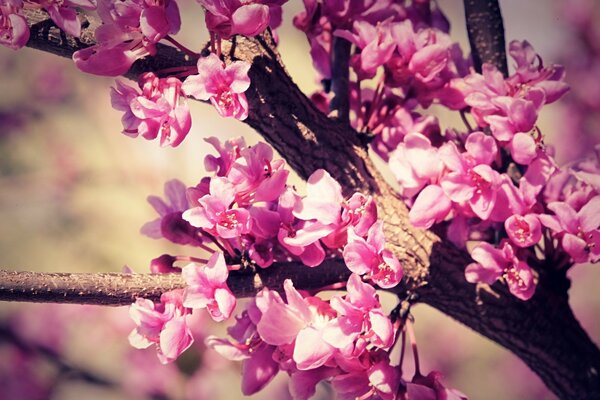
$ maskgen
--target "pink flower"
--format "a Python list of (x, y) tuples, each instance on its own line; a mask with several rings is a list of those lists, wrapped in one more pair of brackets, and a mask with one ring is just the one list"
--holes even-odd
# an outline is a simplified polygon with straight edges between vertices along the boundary
[(198, 206), (187, 210), (183, 213), (183, 219), (187, 221), (193, 226), (204, 229), (213, 234), (225, 239), (231, 239), (250, 232), (251, 222), (250, 216), (247, 210), (243, 208), (230, 209), (235, 197), (235, 190), (232, 184), (225, 178), (217, 177), (210, 180), (210, 194), (206, 194), (198, 200)]
[(505, 221), (504, 225), (508, 235), (512, 242), (517, 246), (522, 248), (532, 246), (539, 242), (542, 235), (540, 222), (536, 215), (530, 214), (522, 216), (518, 215), (514, 215), (510, 217)]
[(184, 210), (190, 209), (190, 205), (186, 197), (186, 186), (180, 181), (176, 180), (172, 180), (165, 183), (164, 190), (166, 201), (157, 196), (149, 196), (147, 200), (159, 215), (159, 218), (145, 224), (141, 229), (141, 233), (154, 239), (158, 239), (163, 237), (177, 244), (192, 244), (201, 242), (196, 233), (197, 230), (181, 217)]
[(96, 45), (78, 51), (73, 54), (73, 59), (77, 67), (82, 71), (98, 75), (117, 76), (126, 73), (136, 60), (156, 53), (156, 43), (169, 34), (174, 34), (178, 32), (181, 24), (177, 3), (173, 0), (168, 0), (157, 2), (153, 0), (130, 0), (118, 1), (109, 0), (101, 1), (98, 7), (98, 12), (104, 24), (95, 30)]
[(214, 32), (222, 38), (227, 39), (234, 35), (239, 34), (247, 36), (256, 36), (265, 30), (270, 24), (275, 25), (277, 18), (272, 18), (281, 12), (281, 5), (288, 0), (270, 1), (255, 1), (223, 0), (219, 1), (213, 0), (196, 0), (206, 9), (205, 21), (209, 31)]
[(389, 164), (392, 171), (401, 186), (401, 192), (403, 196), (411, 197), (418, 193), (427, 184), (438, 179), (443, 169), (443, 164), (438, 154), (438, 149), (432, 146), (430, 140), (420, 133), (411, 133), (405, 136), (403, 143), (400, 143), (395, 151), (391, 154)]
[(182, 276), (188, 286), (184, 289), (183, 300), (183, 305), (193, 309), (206, 308), (214, 320), (219, 322), (229, 318), (236, 304), (236, 299), (228, 287), (226, 282), (228, 277), (228, 269), (223, 256), (222, 252), (214, 252), (205, 266), (199, 266), (194, 263), (190, 263), (182, 269)]
[(191, 346), (193, 342), (192, 334), (186, 323), (186, 317), (190, 312), (182, 305), (182, 290), (177, 290), (165, 293), (161, 297), (161, 303), (155, 304), (151, 300), (139, 298), (131, 306), (129, 312), (136, 326), (129, 336), (129, 341), (132, 346), (141, 349), (146, 348), (153, 344), (156, 344), (158, 359), (164, 364), (174, 361), (181, 353)]
[(227, 176), (234, 186), (236, 191), (236, 199), (238, 203), (244, 204), (249, 201), (274, 201), (281, 195), (285, 188), (289, 172), (284, 169), (285, 162), (281, 159), (273, 161), (273, 151), (271, 147), (264, 143), (259, 143), (254, 146), (241, 150), (239, 156), (231, 166), (230, 170)]
[[(350, 346), (351, 352), (358, 348), (363, 348), (368, 343), (380, 348), (388, 349), (394, 343), (394, 330), (390, 320), (383, 311), (374, 287), (369, 284), (363, 282), (359, 275), (353, 273), (348, 280), (346, 289), (348, 293), (344, 298), (337, 296), (333, 297), (330, 302), (332, 308), (337, 311), (338, 317), (330, 322), (330, 327), (325, 333), (325, 339), (339, 350)], [(358, 344), (350, 345), (357, 340), (365, 343)]]
[(264, 289), (257, 295), (256, 304), (262, 313), (260, 320), (257, 325), (257, 330), (261, 337), (266, 343), (277, 346), (293, 345), (293, 353), (292, 358), (298, 369), (303, 370), (318, 368), (327, 362), (335, 354), (335, 348), (323, 339), (324, 332), (328, 326), (328, 321), (335, 317), (335, 311), (324, 301), (316, 297), (303, 298), (295, 289), (290, 279), (284, 281), (284, 288), (287, 299), (287, 304), (283, 302), (278, 293)]
[(151, 72), (141, 75), (139, 83), (141, 92), (137, 89), (129, 86), (117, 80), (117, 87), (111, 89), (111, 101), (113, 108), (125, 112), (122, 121), (124, 129), (123, 133), (131, 137), (136, 137), (141, 134), (145, 139), (152, 140), (160, 135), (160, 145), (164, 147), (168, 145), (175, 147), (183, 141), (191, 127), (191, 119), (189, 110), (181, 89), (181, 82), (175, 77), (159, 78)]
[(468, 265), (465, 271), (466, 281), (473, 283), (482, 282), (488, 284), (492, 284), (498, 279), (502, 277), (506, 280), (510, 292), (516, 297), (522, 300), (527, 300), (533, 296), (535, 289), (535, 285), (533, 273), (531, 269), (525, 262), (518, 259), (512, 246), (506, 242), (503, 243), (501, 248), (497, 249), (489, 243), (481, 242), (471, 251), (471, 256), (476, 262)]
[(74, 8), (81, 8), (89, 10), (93, 10), (96, 8), (96, 4), (95, 0), (36, 0), (49, 14), (52, 19), (62, 30), (71, 35), (79, 37), (81, 32), (81, 23)]
[(359, 275), (368, 274), (375, 284), (383, 288), (390, 288), (396, 286), (400, 281), (403, 275), (403, 271), (399, 261), (390, 251), (384, 248), (385, 240), (383, 232), (383, 221), (378, 221), (369, 228), (367, 239), (355, 235), (352, 229), (349, 230), (348, 244), (344, 247), (343, 254), (344, 260), (348, 268), (353, 272)]
[(552, 230), (561, 240), (562, 248), (572, 257), (575, 262), (595, 262), (600, 260), (600, 195), (596, 195), (591, 199), (577, 212), (567, 202), (552, 202), (547, 207), (556, 214), (554, 216), (544, 214), (538, 216), (544, 225)]
[(416, 227), (426, 229), (430, 228), (433, 224), (443, 221), (448, 215), (452, 209), (452, 202), (444, 192), (444, 190), (438, 185), (427, 185), (419, 194), (409, 212), (409, 221)]
[(209, 56), (198, 59), (198, 75), (192, 75), (186, 78), (183, 85), (183, 89), (186, 94), (191, 96), (200, 100), (210, 100), (221, 116), (228, 117), (232, 117), (242, 120), (246, 119), (248, 115), (248, 103), (244, 92), (250, 87), (250, 80), (248, 76), (248, 72), (251, 66), (249, 63), (238, 61), (233, 62), (227, 66), (221, 61), (217, 55), (211, 53)]
[(487, 136), (482, 132), (474, 132), (468, 136), (465, 146), (467, 153), (460, 154), (453, 142), (449, 142), (440, 149), (440, 155), (450, 172), (441, 179), (440, 185), (449, 199), (458, 204), (467, 204), (476, 216), (486, 221), (490, 216), (495, 204), (500, 179), (500, 175), (488, 165), (496, 158), (497, 149), (494, 139)]
[(387, 21), (373, 25), (367, 21), (354, 21), (353, 28), (353, 32), (345, 30), (335, 30), (334, 35), (345, 39), (354, 44), (362, 50), (356, 57), (359, 61), (356, 69), (360, 71), (362, 79), (371, 78), (374, 76), (377, 69), (388, 61), (391, 57), (396, 45), (392, 36), (390, 23)]
[[(206, 339), (206, 344), (215, 350), (224, 357), (233, 361), (242, 361), (242, 391), (244, 395), (249, 396), (263, 389), (275, 376), (279, 370), (279, 365), (274, 359), (274, 353), (276, 347), (265, 343), (260, 337), (257, 332), (255, 323), (251, 317), (249, 311), (244, 311), (241, 316), (236, 317), (236, 324), (232, 327), (228, 328), (228, 332), (234, 340), (234, 342), (227, 340), (218, 338), (211, 336)], [(253, 304), (251, 312), (260, 318), (260, 312)]]
[(398, 367), (390, 365), (389, 354), (380, 351), (370, 355), (368, 363), (358, 370), (336, 376), (332, 382), (333, 387), (338, 395), (338, 398), (345, 400), (358, 399), (370, 399), (393, 400), (398, 398), (397, 395), (402, 379)]
[(204, 160), (205, 169), (210, 172), (214, 172), (218, 176), (227, 176), (233, 164), (241, 155), (241, 151), (246, 148), (246, 144), (244, 138), (240, 137), (227, 140), (222, 145), (218, 138), (214, 137), (205, 138), (205, 141), (213, 146), (220, 155), (217, 157), (211, 155), (207, 155)]
[(4, 1), (0, 1), (0, 44), (15, 50), (19, 49), (26, 45), (27, 41), (29, 40), (30, 32), (25, 17), (20, 14), (22, 7), (22, 1), (6, 0)]

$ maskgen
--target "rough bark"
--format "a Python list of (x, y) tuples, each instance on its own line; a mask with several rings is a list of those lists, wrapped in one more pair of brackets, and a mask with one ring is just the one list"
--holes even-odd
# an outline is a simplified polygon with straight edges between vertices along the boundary
[[(407, 278), (405, 290), (416, 293), (422, 301), (437, 308), (512, 351), (527, 363), (558, 396), (568, 399), (600, 399), (600, 352), (576, 320), (568, 304), (566, 277), (546, 274), (542, 268), (536, 294), (529, 302), (523, 302), (513, 297), (499, 283), (493, 287), (499, 297), (483, 295), (479, 303), (475, 303), (475, 287), (464, 280), (464, 267), (471, 261), (468, 254), (455, 248), (434, 233), (415, 229), (408, 222), (406, 208), (376, 171), (357, 135), (346, 123), (328, 117), (316, 109), (310, 100), (298, 89), (285, 70), (270, 36), (266, 34), (256, 38), (237, 37), (224, 45), (224, 52), (230, 59), (242, 59), (253, 63), (250, 72), (252, 85), (248, 93), (250, 115), (246, 122), (260, 133), (288, 162), (305, 179), (317, 168), (324, 168), (341, 183), (346, 194), (356, 191), (372, 194), (378, 200), (380, 216), (385, 222), (386, 236), (391, 248), (402, 261)], [(491, 61), (506, 73), (502, 22), (497, 1), (479, 1), (465, 0), (465, 7), (476, 66)], [(70, 56), (73, 51), (93, 44), (90, 33), (93, 28), (85, 28), (82, 41), (70, 39), (50, 28), (53, 23), (39, 18), (40, 12), (29, 17), (35, 31), (27, 45), (63, 56)], [(135, 63), (128, 75), (134, 77), (141, 72), (177, 66), (190, 62), (184, 54), (162, 45), (156, 57)], [(27, 282), (20, 282), (21, 288), (27, 289)], [(158, 292), (169, 289), (157, 285)], [(33, 300), (30, 294), (22, 300)], [(263, 280), (268, 287), (270, 282)]]
[[(185, 283), (179, 274), (81, 273), (47, 273), (0, 270), (0, 301), (18, 301), (83, 304), (118, 306), (129, 305), (140, 297), (158, 301), (162, 293), (171, 290), (185, 288)], [(284, 279), (292, 279), (297, 289), (313, 290), (347, 280), (351, 273), (340, 260), (329, 259), (324, 261), (319, 267), (309, 268), (300, 263), (279, 263), (274, 267), (263, 269), (248, 268), (231, 272), (227, 283), (232, 292), (239, 298), (252, 296), (265, 287), (275, 290), (282, 291)]]
[(473, 61), (476, 71), (482, 73), (482, 63), (490, 63), (494, 65), (507, 77), (508, 71), (505, 47), (505, 41), (503, 21), (498, 0), (464, 0), (464, 4), (468, 35), (471, 48)]

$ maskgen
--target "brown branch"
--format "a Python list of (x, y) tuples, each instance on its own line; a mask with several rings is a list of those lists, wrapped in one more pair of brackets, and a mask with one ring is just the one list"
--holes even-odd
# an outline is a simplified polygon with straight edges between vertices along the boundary
[[(600, 352), (580, 326), (569, 308), (564, 277), (546, 276), (542, 271), (536, 295), (529, 302), (522, 302), (512, 296), (499, 283), (493, 287), (500, 295), (499, 299), (483, 297), (481, 305), (475, 304), (475, 287), (465, 281), (463, 271), (470, 258), (466, 252), (458, 250), (438, 236), (412, 227), (408, 221), (406, 205), (398, 199), (373, 166), (365, 150), (358, 141), (356, 133), (343, 122), (328, 118), (298, 89), (285, 70), (270, 34), (255, 38), (236, 37), (230, 42), (224, 42), (224, 52), (230, 59), (241, 59), (253, 63), (250, 72), (252, 84), (247, 94), (250, 105), (250, 114), (246, 122), (260, 133), (288, 162), (305, 179), (317, 168), (327, 169), (342, 185), (346, 194), (356, 191), (372, 194), (378, 202), (380, 216), (385, 222), (385, 232), (390, 248), (398, 255), (404, 266), (408, 290), (416, 292), (423, 302), (430, 304), (511, 350), (525, 361), (560, 398), (587, 399), (600, 398)], [(481, 1), (465, 0), (465, 6), (476, 65), (490, 61), (506, 73), (506, 67), (502, 21), (497, 1)], [(84, 37), (80, 44), (58, 34), (43, 35), (43, 30), (33, 36), (28, 45), (63, 56), (93, 43), (86, 39), (88, 31), (84, 29)], [(161, 46), (157, 55), (135, 64), (129, 74), (177, 66), (190, 61), (175, 49)], [(314, 286), (316, 281), (325, 284), (321, 273), (331, 270), (303, 268), (293, 279), (307, 279), (309, 272), (317, 274), (305, 282)], [(260, 287), (254, 284), (255, 274), (241, 279), (250, 293)], [(263, 286), (280, 285), (284, 278), (280, 276), (271, 282), (259, 273)], [(344, 275), (332, 275), (332, 281), (344, 279)], [(168, 287), (157, 286), (158, 293)], [(31, 282), (21, 283), (26, 290)], [(37, 20), (36, 24), (52, 24)]]
[(489, 63), (497, 67), (502, 72), (504, 76), (508, 76), (508, 69), (507, 64), (503, 21), (498, 0), (464, 0), (464, 5), (468, 34), (475, 70), (480, 73), (482, 72), (482, 63)]
[[(140, 297), (158, 301), (162, 293), (175, 289), (182, 288), (186, 285), (179, 274), (76, 273), (49, 273), (0, 270), (0, 301), (17, 301), (86, 304), (116, 306), (129, 305)], [(227, 284), (236, 297), (250, 297), (264, 287), (280, 291), (285, 279), (292, 279), (297, 289), (311, 290), (347, 280), (351, 272), (338, 260), (329, 259), (316, 268), (309, 268), (299, 263), (278, 263), (266, 269), (259, 269), (255, 272), (250, 269), (231, 272)]]
[(351, 44), (348, 40), (340, 37), (333, 37), (333, 49), (331, 65), (332, 81), (332, 91), (334, 96), (330, 105), (330, 111), (337, 113), (336, 117), (342, 122), (349, 125), (350, 98), (349, 81), (349, 67)]

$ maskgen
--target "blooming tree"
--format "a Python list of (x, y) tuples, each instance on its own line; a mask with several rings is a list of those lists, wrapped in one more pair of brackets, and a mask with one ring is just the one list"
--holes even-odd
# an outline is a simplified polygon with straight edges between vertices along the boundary
[[(206, 311), (215, 322), (230, 323), (229, 337), (206, 336), (205, 342), (224, 357), (242, 363), (242, 393), (249, 395), (262, 390), (280, 370), (290, 376), (289, 390), (293, 398), (310, 399), (318, 382), (326, 381), (342, 399), (464, 399), (462, 392), (444, 386), (439, 372), (421, 373), (409, 307), (420, 301), (433, 306), (516, 353), (560, 398), (598, 398), (600, 394), (600, 352), (578, 323), (569, 307), (567, 271), (574, 265), (600, 260), (600, 160), (592, 159), (561, 168), (536, 123), (544, 106), (560, 99), (568, 91), (562, 66), (545, 63), (527, 41), (511, 41), (508, 47), (514, 71), (509, 74), (499, 5), (494, 1), (464, 0), (472, 55), (465, 55), (449, 34), (449, 22), (434, 1), (304, 0), (304, 10), (294, 17), (294, 25), (307, 35), (312, 61), (323, 88), (307, 97), (292, 81), (279, 58), (276, 29), (281, 22), (283, 0), (233, 1), (198, 0), (211, 39), (204, 49), (191, 50), (174, 38), (182, 25), (176, 0), (0, 0), (0, 43), (14, 49), (28, 46), (71, 58), (82, 72), (133, 79), (133, 84), (117, 78), (111, 90), (111, 105), (122, 114), (123, 135), (159, 141), (159, 146), (182, 146), (193, 122), (187, 103), (195, 99), (212, 105), (220, 116), (238, 119), (254, 128), (267, 142), (248, 147), (243, 139), (206, 139), (211, 149), (203, 161), (209, 174), (191, 186), (174, 179), (165, 184), (165, 198), (149, 196), (158, 217), (142, 227), (142, 234), (189, 247), (187, 255), (161, 255), (152, 260), (149, 274), (49, 274), (0, 271), (0, 300), (127, 305), (135, 327), (128, 339), (135, 348), (154, 347), (162, 364), (175, 361), (194, 342), (193, 316)], [(465, 126), (444, 127), (428, 110), (433, 103), (460, 114)], [(390, 186), (374, 166), (371, 153), (384, 160), (398, 185)], [(403, 374), (405, 341), (410, 341), (415, 361), (415, 375)], [(381, 290), (395, 294), (399, 302), (393, 312), (385, 312), (378, 297)], [(287, 182), (291, 168), (307, 181), (300, 190)], [(337, 291), (329, 298), (319, 295), (326, 290)]]

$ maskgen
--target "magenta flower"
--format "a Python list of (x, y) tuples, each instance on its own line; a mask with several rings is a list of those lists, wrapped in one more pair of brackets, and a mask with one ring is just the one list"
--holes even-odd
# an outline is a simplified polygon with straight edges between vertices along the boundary
[(497, 150), (494, 139), (487, 136), (482, 132), (474, 132), (468, 136), (465, 146), (467, 153), (460, 154), (453, 142), (449, 142), (440, 149), (440, 155), (450, 172), (441, 179), (440, 185), (449, 199), (458, 204), (467, 204), (474, 214), (483, 220), (487, 220), (490, 216), (495, 204), (500, 179), (500, 175), (489, 166), (496, 156)]
[(325, 339), (338, 349), (350, 348), (352, 353), (356, 347), (360, 347), (364, 344), (350, 345), (359, 340), (387, 350), (394, 343), (394, 330), (391, 322), (382, 309), (375, 288), (369, 284), (363, 282), (359, 275), (353, 273), (348, 280), (346, 289), (348, 293), (344, 298), (337, 296), (333, 297), (330, 302), (332, 308), (337, 311), (338, 317), (330, 322), (330, 327), (325, 333)]
[(401, 186), (401, 192), (403, 196), (411, 197), (418, 193), (426, 185), (438, 179), (442, 172), (443, 168), (443, 164), (438, 154), (438, 149), (432, 146), (430, 140), (420, 133), (411, 133), (405, 136), (404, 140), (390, 156), (389, 164), (392, 171)]
[(48, 13), (57, 26), (67, 33), (74, 36), (79, 37), (81, 33), (81, 23), (76, 13), (75, 7), (90, 10), (96, 9), (96, 0), (36, 0)]
[(157, 348), (157, 354), (161, 363), (165, 364), (173, 361), (194, 342), (191, 332), (186, 323), (186, 317), (190, 312), (182, 305), (182, 290), (176, 290), (165, 293), (161, 296), (161, 303), (157, 304), (147, 299), (139, 298), (130, 306), (129, 314), (137, 326), (129, 336), (129, 341), (132, 346), (139, 349), (147, 348), (154, 343)]
[(517, 246), (522, 248), (532, 246), (539, 242), (542, 236), (540, 221), (536, 215), (532, 214), (528, 214), (523, 216), (518, 215), (514, 215), (510, 217), (505, 221), (504, 225), (508, 235), (512, 242)]
[(504, 242), (499, 250), (492, 245), (485, 242), (481, 242), (471, 251), (471, 256), (476, 262), (468, 265), (465, 271), (465, 276), (467, 281), (473, 283), (482, 282), (488, 284), (492, 284), (500, 278), (505, 279), (508, 285), (509, 291), (516, 297), (522, 300), (527, 300), (533, 296), (535, 289), (534, 275), (530, 267), (525, 262), (518, 259), (513, 248), (508, 242)]
[(274, 201), (281, 195), (285, 188), (289, 172), (284, 169), (285, 162), (281, 159), (273, 161), (273, 151), (271, 147), (264, 143), (259, 143), (254, 146), (241, 150), (239, 156), (231, 166), (231, 168), (227, 176), (234, 186), (236, 191), (236, 199), (238, 203), (245, 204), (249, 201)]
[(376, 352), (370, 355), (367, 365), (362, 365), (360, 369), (336, 376), (332, 382), (333, 387), (338, 395), (338, 398), (346, 400), (355, 399), (370, 399), (393, 400), (398, 398), (398, 393), (402, 379), (400, 372), (397, 366), (390, 365), (389, 354), (382, 352)]
[(78, 51), (73, 54), (73, 59), (77, 67), (82, 71), (98, 75), (117, 76), (126, 73), (136, 60), (156, 53), (156, 43), (168, 35), (178, 33), (181, 23), (177, 3), (173, 0), (166, 0), (158, 2), (154, 0), (132, 0), (116, 1), (100, 1), (98, 12), (104, 24), (95, 30), (96, 45)]
[(281, 13), (281, 6), (288, 0), (254, 1), (226, 0), (217, 1), (215, 0), (196, 0), (206, 9), (205, 21), (209, 31), (214, 32), (222, 38), (227, 39), (234, 35), (239, 34), (247, 36), (255, 36), (263, 32), (270, 24), (275, 27), (277, 20), (276, 15)]
[(353, 27), (353, 32), (346, 30), (335, 30), (334, 35), (345, 39), (354, 44), (362, 50), (356, 57), (357, 60), (355, 69), (360, 71), (361, 78), (365, 79), (372, 78), (375, 74), (377, 69), (388, 61), (391, 57), (396, 46), (391, 33), (391, 27), (388, 21), (374, 25), (368, 22), (359, 20), (354, 22)]
[(146, 139), (151, 140), (160, 136), (160, 145), (175, 147), (181, 143), (187, 135), (191, 127), (191, 118), (189, 110), (181, 89), (181, 82), (175, 77), (159, 78), (152, 73), (145, 73), (140, 78), (139, 84), (141, 91), (116, 80), (117, 87), (111, 89), (111, 101), (113, 108), (125, 112), (122, 118), (122, 123), (124, 128), (123, 133), (131, 137), (136, 137), (140, 135)]
[(597, 262), (600, 258), (600, 195), (596, 195), (587, 202), (580, 210), (576, 212), (571, 205), (565, 202), (552, 202), (547, 207), (556, 214), (554, 215), (539, 214), (539, 218), (544, 225), (552, 230), (561, 240), (562, 248), (572, 257), (575, 262)]
[(198, 75), (192, 75), (186, 78), (183, 85), (183, 89), (186, 94), (200, 100), (210, 100), (222, 117), (233, 117), (240, 120), (246, 119), (248, 115), (248, 103), (244, 92), (250, 87), (250, 79), (248, 76), (248, 72), (251, 66), (249, 63), (238, 61), (233, 62), (227, 66), (214, 54), (198, 59)]
[(2, 0), (0, 3), (0, 44), (15, 50), (22, 48), (26, 44), (29, 39), (30, 33), (26, 18), (20, 14), (23, 6), (22, 0)]
[[(236, 317), (236, 324), (227, 330), (235, 342), (210, 336), (206, 340), (206, 345), (212, 348), (224, 357), (233, 361), (242, 361), (242, 391), (244, 395), (249, 396), (263, 389), (275, 376), (279, 370), (279, 366), (274, 357), (275, 346), (269, 345), (263, 341), (257, 333), (255, 324), (250, 316), (248, 311), (244, 311), (241, 316)], [(261, 313), (254, 305), (254, 312)]]
[(222, 145), (218, 138), (214, 137), (209, 137), (204, 140), (215, 148), (220, 155), (217, 157), (210, 155), (205, 156), (204, 163), (205, 169), (210, 172), (215, 172), (216, 176), (227, 176), (235, 160), (240, 157), (242, 150), (246, 148), (246, 144), (244, 138), (240, 137), (227, 140)]
[(335, 348), (323, 339), (324, 332), (328, 326), (328, 322), (335, 317), (335, 312), (328, 303), (316, 297), (303, 298), (295, 289), (290, 279), (284, 281), (284, 288), (287, 299), (287, 305), (276, 292), (265, 289), (256, 296), (256, 304), (262, 313), (260, 320), (257, 325), (257, 330), (261, 337), (266, 343), (277, 346), (293, 345), (293, 353), (292, 358), (298, 369), (303, 370), (318, 368), (327, 362), (335, 353)]
[(163, 237), (177, 244), (195, 244), (201, 242), (197, 234), (197, 230), (182, 218), (182, 213), (191, 207), (186, 196), (187, 188), (182, 182), (174, 179), (165, 183), (164, 190), (166, 201), (157, 196), (150, 196), (146, 199), (159, 215), (158, 218), (143, 225), (141, 229), (141, 233), (154, 239), (158, 239)]
[(205, 195), (198, 200), (198, 206), (187, 210), (183, 213), (183, 219), (187, 221), (193, 226), (204, 229), (217, 236), (226, 239), (235, 238), (250, 232), (251, 222), (250, 216), (247, 210), (243, 208), (230, 209), (230, 208), (235, 199), (235, 190), (232, 184), (225, 178), (217, 177), (210, 180), (210, 194)]
[(190, 263), (182, 269), (182, 276), (188, 286), (184, 289), (183, 300), (183, 305), (193, 309), (206, 308), (213, 319), (218, 322), (222, 321), (230, 317), (236, 304), (236, 299), (228, 287), (226, 282), (228, 277), (228, 269), (223, 256), (222, 252), (214, 252), (205, 266), (200, 266), (194, 263)]
[(344, 260), (348, 268), (353, 272), (359, 275), (367, 274), (377, 285), (383, 288), (390, 288), (396, 286), (401, 280), (403, 273), (401, 264), (392, 252), (384, 248), (385, 240), (383, 232), (383, 221), (377, 221), (371, 227), (368, 232), (367, 239), (357, 236), (351, 228), (349, 231), (348, 244), (344, 247), (343, 254)]

